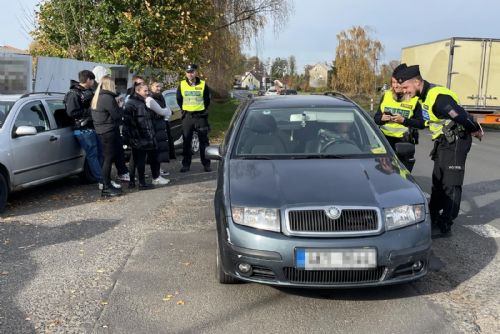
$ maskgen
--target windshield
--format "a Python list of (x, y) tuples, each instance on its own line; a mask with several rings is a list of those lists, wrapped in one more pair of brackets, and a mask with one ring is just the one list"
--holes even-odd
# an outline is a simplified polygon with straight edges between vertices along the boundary
[(11, 109), (15, 102), (13, 101), (0, 101), (0, 127), (1, 129)]
[(382, 155), (388, 153), (380, 137), (356, 108), (344, 108), (327, 108), (305, 109), (297, 108), (275, 109), (249, 109), (246, 114), (237, 138), (235, 148), (235, 157), (260, 159), (277, 158), (343, 158)]

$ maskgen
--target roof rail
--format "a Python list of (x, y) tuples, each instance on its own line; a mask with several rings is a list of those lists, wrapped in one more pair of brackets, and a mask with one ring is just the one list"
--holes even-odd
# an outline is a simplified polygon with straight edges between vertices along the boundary
[(31, 93), (26, 93), (21, 96), (20, 98), (24, 98), (29, 96), (31, 95), (35, 95), (39, 94), (44, 95), (52, 95), (56, 94), (60, 95), (64, 95), (66, 93), (58, 92), (29, 92)]

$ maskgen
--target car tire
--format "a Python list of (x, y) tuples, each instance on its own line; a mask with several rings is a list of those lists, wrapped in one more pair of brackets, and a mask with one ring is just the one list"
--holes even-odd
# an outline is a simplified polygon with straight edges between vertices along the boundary
[(85, 160), (84, 167), (84, 169), (79, 175), (81, 182), (87, 184), (92, 184), (97, 182), (97, 180), (93, 175), (90, 170), (87, 160)]
[(193, 155), (198, 153), (200, 149), (200, 143), (199, 138), (197, 132), (193, 132), (191, 147), (191, 150)]
[(7, 201), (9, 189), (8, 191), (8, 185), (6, 180), (3, 174), (1, 172), (0, 174), (0, 212), (3, 212), (5, 208)]
[(216, 278), (220, 284), (234, 284), (240, 282), (237, 279), (225, 273), (222, 266), (222, 258), (219, 241), (219, 237), (216, 233)]

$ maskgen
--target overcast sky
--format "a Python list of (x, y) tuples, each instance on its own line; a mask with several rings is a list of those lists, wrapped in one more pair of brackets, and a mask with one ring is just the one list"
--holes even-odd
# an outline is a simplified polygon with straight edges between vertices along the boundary
[[(477, 37), (500, 38), (500, 0), (425, 0), (413, 1), (379, 0), (295, 0), (293, 12), (286, 26), (275, 34), (271, 24), (264, 30), (257, 43), (245, 48), (245, 53), (258, 56), (262, 59), (281, 57), (286, 58), (294, 54), (299, 70), (307, 64), (314, 64), (318, 62), (331, 62), (335, 54), (337, 33), (357, 25), (369, 27), (372, 31), (371, 36), (381, 41), (385, 48), (382, 62), (399, 59), (402, 47), (453, 37)], [(0, 0), (0, 45), (9, 45), (20, 48), (27, 48), (31, 40), (23, 27), (26, 12), (32, 13), (39, 0)]]

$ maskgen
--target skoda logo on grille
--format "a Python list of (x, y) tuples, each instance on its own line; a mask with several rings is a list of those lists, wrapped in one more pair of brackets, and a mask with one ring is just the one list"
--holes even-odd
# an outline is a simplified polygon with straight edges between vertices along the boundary
[(325, 208), (326, 215), (331, 219), (337, 219), (339, 218), (341, 214), (341, 210), (339, 208), (335, 207), (330, 207), (326, 209)]

